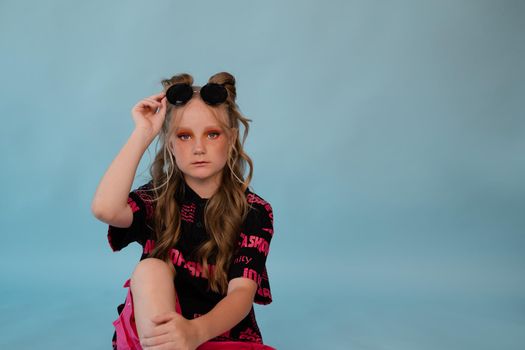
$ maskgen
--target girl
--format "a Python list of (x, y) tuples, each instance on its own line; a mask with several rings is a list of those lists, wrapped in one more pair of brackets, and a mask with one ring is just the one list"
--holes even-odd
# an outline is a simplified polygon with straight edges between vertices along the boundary
[[(243, 349), (268, 350), (275, 349), (264, 344), (254, 314), (253, 303), (269, 304), (272, 300), (265, 264), (273, 231), (273, 214), (271, 205), (248, 188), (252, 177), (253, 164), (243, 148), (251, 120), (241, 116), (236, 101), (235, 79), (230, 73), (222, 72), (212, 76), (202, 88), (193, 85), (193, 78), (185, 73), (162, 81), (163, 92), (141, 100), (132, 108), (132, 115), (136, 126), (129, 139), (105, 173), (96, 191), (92, 205), (93, 214), (108, 225), (108, 241), (113, 251), (118, 251), (135, 241), (142, 245), (143, 251), (139, 262), (123, 288), (128, 288), (125, 303), (118, 306), (118, 317), (114, 322), (113, 349), (184, 350)], [(131, 192), (131, 187), (141, 157), (157, 134), (161, 146), (150, 168), (151, 180)], [(244, 127), (243, 139), (239, 137), (240, 122)], [(249, 175), (244, 175), (247, 166)]]

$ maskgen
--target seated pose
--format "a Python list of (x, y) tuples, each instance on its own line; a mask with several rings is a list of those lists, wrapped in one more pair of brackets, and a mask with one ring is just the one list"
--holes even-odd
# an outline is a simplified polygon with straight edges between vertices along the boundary
[[(132, 109), (135, 129), (100, 181), (92, 203), (92, 211), (96, 218), (109, 225), (107, 237), (112, 251), (119, 251), (132, 242), (138, 242), (143, 248), (141, 258), (130, 277), (122, 286), (128, 290), (125, 302), (117, 307), (118, 317), (114, 322), (113, 349), (188, 350), (240, 349), (276, 350), (264, 344), (254, 313), (253, 303), (270, 304), (272, 299), (266, 267), (266, 262), (273, 233), (273, 214), (271, 205), (248, 188), (254, 171), (252, 161), (243, 148), (251, 120), (240, 114), (236, 100), (235, 77), (222, 71), (212, 76), (204, 87), (194, 86), (192, 75), (181, 74), (162, 80), (163, 92), (141, 100)], [(131, 190), (140, 159), (157, 135), (160, 147), (150, 168), (151, 180)], [(240, 122), (244, 128), (242, 141), (239, 132)]]

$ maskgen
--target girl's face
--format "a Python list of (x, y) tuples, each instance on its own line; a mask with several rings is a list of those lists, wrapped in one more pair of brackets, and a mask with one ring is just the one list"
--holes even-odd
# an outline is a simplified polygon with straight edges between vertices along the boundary
[(216, 117), (222, 118), (225, 123), (227, 119), (227, 113), (223, 106), (212, 108), (205, 104), (200, 97), (195, 96), (182, 107), (177, 107), (174, 111), (172, 122), (171, 134), (169, 138), (168, 145), (175, 157), (176, 165), (182, 172), (187, 183), (193, 188), (202, 188), (205, 192), (218, 187), (221, 182), (222, 171), (227, 161), (229, 145), (229, 138)]

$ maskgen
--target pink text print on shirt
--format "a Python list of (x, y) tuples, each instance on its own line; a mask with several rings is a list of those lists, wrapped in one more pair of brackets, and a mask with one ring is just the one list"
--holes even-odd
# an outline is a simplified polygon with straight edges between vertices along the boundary
[(271, 205), (267, 202), (261, 198), (254, 194), (249, 194), (247, 197), (248, 204), (249, 203), (254, 203), (262, 205), (266, 209), (273, 225), (273, 211)]
[(260, 253), (262, 253), (266, 256), (268, 255), (269, 249), (269, 245), (268, 241), (261, 237), (256, 236), (252, 235), (248, 236), (246, 234), (242, 233), (240, 235), (241, 239), (240, 246), (243, 247), (253, 248), (257, 249)]
[[(181, 252), (175, 248), (170, 249), (170, 256), (171, 260), (175, 266), (180, 267), (187, 269), (191, 276), (194, 277), (208, 278), (207, 276), (212, 274), (215, 266), (212, 264), (208, 264), (208, 274), (206, 274), (204, 268), (200, 263), (193, 261), (186, 260)], [(149, 254), (154, 248), (155, 244), (154, 240), (147, 240), (143, 250), (144, 254)]]

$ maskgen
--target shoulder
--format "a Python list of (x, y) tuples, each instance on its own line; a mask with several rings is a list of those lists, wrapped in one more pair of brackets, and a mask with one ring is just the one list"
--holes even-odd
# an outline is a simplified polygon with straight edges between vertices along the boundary
[(248, 204), (253, 208), (265, 209), (268, 213), (273, 211), (271, 204), (266, 200), (262, 197), (256, 193), (248, 189), (247, 191), (246, 189), (246, 196)]
[(134, 190), (133, 191), (138, 197), (144, 201), (151, 201), (153, 200), (155, 196), (155, 192), (153, 189), (153, 182), (152, 180), (140, 186)]
[(153, 189), (153, 183), (154, 182), (150, 181), (134, 189), (130, 192), (128, 202), (134, 212), (139, 211), (141, 208), (145, 213), (146, 218), (152, 218), (153, 216), (155, 204), (155, 192)]
[(270, 203), (258, 194), (248, 189), (247, 188), (246, 195), (247, 201), (250, 207), (247, 218), (248, 221), (261, 221), (261, 219), (269, 219), (272, 225), (273, 223), (273, 209)]

